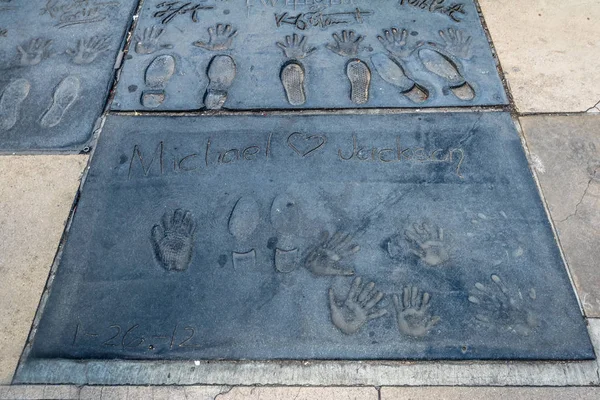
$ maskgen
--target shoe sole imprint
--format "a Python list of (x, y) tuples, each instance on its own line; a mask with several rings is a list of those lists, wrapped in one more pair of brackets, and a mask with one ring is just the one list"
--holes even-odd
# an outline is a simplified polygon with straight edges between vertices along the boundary
[(216, 55), (210, 62), (207, 71), (209, 82), (204, 99), (205, 108), (213, 110), (221, 109), (226, 101), (228, 94), (228, 90), (232, 85), (236, 75), (236, 65), (234, 61), (230, 56), (224, 55)]
[(401, 93), (410, 100), (416, 103), (421, 103), (427, 100), (429, 96), (429, 93), (427, 89), (419, 85), (407, 76), (402, 66), (397, 63), (384, 54), (379, 53), (372, 56), (371, 60), (377, 72), (383, 80), (396, 87), (399, 88)]
[(0, 130), (9, 130), (15, 125), (19, 117), (20, 111), (20, 107), (22, 103), (28, 95), (31, 87), (30, 83), (24, 79), (15, 79), (6, 86), (0, 98)]
[(305, 104), (306, 98), (304, 87), (305, 74), (303, 66), (297, 62), (289, 62), (283, 66), (280, 76), (289, 104), (296, 106)]
[(356, 104), (365, 104), (369, 98), (369, 90), (371, 79), (371, 72), (368, 66), (362, 61), (358, 59), (354, 59), (347, 64), (346, 71), (347, 76), (351, 84), (351, 101)]
[(53, 103), (40, 120), (40, 125), (45, 128), (50, 128), (59, 124), (67, 111), (75, 102), (79, 96), (81, 84), (79, 79), (75, 76), (71, 75), (62, 80), (56, 89), (53, 96)]
[(286, 250), (277, 248), (275, 250), (275, 267), (278, 272), (284, 273), (288, 273), (294, 271), (298, 267), (299, 263), (299, 250), (296, 248), (290, 250)]
[(418, 51), (419, 58), (427, 70), (447, 81), (448, 87), (458, 99), (465, 101), (471, 100), (475, 97), (475, 93), (472, 87), (465, 79), (461, 73), (458, 65), (452, 60), (450, 58), (439, 52), (431, 49), (422, 49)]
[(145, 72), (145, 84), (151, 89), (142, 92), (141, 103), (144, 107), (151, 108), (157, 108), (165, 101), (166, 97), (165, 89), (168, 83), (175, 71), (175, 59), (170, 55), (162, 55), (157, 57), (150, 63)]

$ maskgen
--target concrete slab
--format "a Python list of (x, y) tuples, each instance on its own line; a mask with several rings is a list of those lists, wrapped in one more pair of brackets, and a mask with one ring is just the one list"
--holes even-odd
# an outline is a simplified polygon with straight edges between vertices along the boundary
[(395, 114), (391, 115), (155, 118), (109, 117), (103, 132), (32, 349), (31, 358), (186, 360), (278, 360), (282, 359), (403, 360), (409, 359), (548, 360), (580, 360), (594, 357), (579, 309), (511, 117), (508, 113)]
[(516, 400), (527, 400), (534, 399), (557, 400), (569, 399), (576, 400), (595, 400), (600, 398), (600, 388), (582, 388), (578, 387), (560, 388), (469, 388), (443, 387), (403, 388), (398, 388), (382, 387), (380, 400), (427, 400), (431, 399), (442, 400), (461, 400), (465, 399), (484, 400), (503, 400), (508, 398)]
[(600, 21), (600, 1), (531, 0), (517, 4), (511, 0), (479, 0), (488, 28), (519, 112), (583, 112), (594, 106), (600, 99), (600, 69), (597, 62), (600, 57), (600, 42), (598, 38), (598, 25)]
[(345, 387), (314, 388), (308, 387), (236, 387), (226, 393), (218, 395), (213, 399), (218, 400), (277, 400), (281, 399), (308, 400), (319, 400), (323, 399), (340, 400), (378, 400), (379, 397), (378, 392), (374, 387), (355, 387), (351, 388)]
[(79, 183), (79, 179), (87, 162), (87, 156), (0, 156), (0, 163), (0, 251), (0, 305), (0, 384), (10, 382), (29, 332), (33, 318), (64, 228), (64, 224), (69, 214)]
[(101, 1), (45, 0), (14, 1), (5, 0), (0, 3), (0, 24), (2, 44), (0, 55), (0, 152), (30, 152), (43, 150), (78, 151), (85, 147), (91, 136), (96, 122), (104, 110), (115, 72), (114, 65), (124, 45), (126, 33), (138, 0)]
[(566, 259), (586, 314), (592, 317), (600, 316), (600, 249), (598, 245), (600, 238), (600, 115), (585, 115), (579, 116), (536, 116), (521, 118), (521, 122), (531, 154), (531, 160), (535, 168), (564, 251)]
[(147, 0), (143, 5), (130, 49), (124, 63), (115, 99), (112, 105), (113, 110), (271, 109), (316, 109), (375, 107), (433, 107), (507, 104), (507, 99), (473, 0), (437, 2), (429, 7), (415, 1), (361, 0), (210, 0), (194, 3)]

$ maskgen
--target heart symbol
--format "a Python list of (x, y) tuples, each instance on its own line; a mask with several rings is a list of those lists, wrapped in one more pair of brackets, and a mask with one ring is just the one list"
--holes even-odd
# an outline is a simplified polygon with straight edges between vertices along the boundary
[[(315, 135), (311, 135), (303, 134), (298, 132), (294, 132), (288, 137), (287, 142), (289, 147), (302, 157), (305, 157), (324, 146), (326, 144), (327, 140), (325, 136)], [(292, 142), (296, 139), (295, 141), (296, 145)]]

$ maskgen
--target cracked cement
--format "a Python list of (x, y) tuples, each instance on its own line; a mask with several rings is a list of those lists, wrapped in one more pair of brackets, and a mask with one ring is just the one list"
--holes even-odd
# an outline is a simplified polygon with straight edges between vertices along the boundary
[[(564, 251), (565, 257), (587, 317), (600, 316), (600, 275), (598, 271), (597, 261), (600, 257), (600, 248), (596, 245), (600, 240), (600, 187), (597, 183), (600, 170), (600, 117), (596, 114), (581, 114), (569, 116), (528, 116), (520, 119), (530, 151), (536, 157), (530, 157), (536, 172), (552, 218), (556, 223), (557, 234)], [(543, 165), (543, 172), (536, 166)]]

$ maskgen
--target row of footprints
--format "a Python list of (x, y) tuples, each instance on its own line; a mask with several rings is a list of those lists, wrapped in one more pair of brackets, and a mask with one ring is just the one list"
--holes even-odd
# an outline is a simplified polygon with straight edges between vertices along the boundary
[[(210, 62), (207, 71), (209, 83), (204, 98), (205, 107), (210, 110), (221, 109), (226, 101), (229, 89), (233, 83), (236, 73), (236, 65), (233, 59), (227, 55), (215, 55)], [(429, 98), (429, 90), (408, 77), (400, 64), (385, 54), (378, 53), (371, 57), (371, 61), (376, 70), (383, 80), (396, 87), (406, 98), (415, 103), (422, 103)], [(148, 89), (142, 93), (141, 104), (147, 108), (156, 108), (162, 105), (166, 99), (166, 87), (175, 70), (175, 58), (170, 55), (161, 55), (154, 59), (146, 69), (145, 78), (145, 83)], [(451, 92), (459, 99), (465, 101), (471, 100), (475, 97), (475, 93), (470, 85), (464, 79), (455, 66), (441, 54), (429, 49), (422, 49), (421, 54), (428, 61), (425, 65), (439, 76), (445, 79)], [(297, 60), (290, 60), (284, 64), (281, 70), (280, 77), (289, 105), (298, 106), (305, 104), (307, 100), (305, 85), (305, 69), (302, 63)], [(356, 104), (364, 104), (368, 102), (371, 79), (371, 70), (365, 62), (359, 59), (351, 59), (346, 66), (346, 74), (350, 83), (350, 100)]]
[[(471, 59), (471, 37), (461, 31), (450, 28), (438, 32), (443, 42), (425, 41), (409, 44), (409, 30), (392, 27), (384, 30), (377, 38), (385, 51), (369, 56), (371, 68), (364, 57), (359, 56), (362, 50), (361, 43), (366, 37), (351, 30), (346, 30), (332, 34), (333, 42), (325, 46), (328, 50), (347, 59), (345, 73), (350, 83), (349, 99), (356, 104), (365, 104), (369, 101), (372, 75), (372, 68), (385, 81), (411, 102), (418, 104), (425, 102), (431, 97), (433, 87), (441, 86), (443, 96), (451, 94), (461, 101), (469, 101), (475, 98), (475, 90), (464, 76), (462, 60)], [(307, 102), (305, 59), (318, 49), (309, 45), (307, 36), (292, 33), (276, 44), (282, 51), (286, 59), (281, 68), (279, 75), (288, 103), (293, 106), (301, 106)], [(236, 64), (231, 56), (221, 54), (213, 57), (206, 72), (210, 82), (204, 100), (207, 109), (221, 109), (227, 99), (227, 91), (232, 84), (236, 73)], [(164, 103), (166, 84), (175, 71), (175, 58), (170, 55), (162, 55), (152, 60), (146, 71), (146, 86), (150, 88), (142, 94), (141, 104), (148, 108), (156, 108)], [(209, 51), (224, 52), (229, 50), (238, 31), (228, 24), (219, 24), (208, 29), (210, 39), (206, 42), (198, 41), (193, 44)], [(144, 32), (146, 39), (137, 38), (135, 50), (138, 54), (149, 54), (162, 48), (172, 48), (172, 45), (161, 45), (158, 41), (164, 29), (147, 28)]]
[[(406, 73), (400, 62), (385, 54), (378, 53), (371, 56), (371, 63), (378, 74), (384, 81), (398, 89), (401, 94), (413, 103), (422, 103), (430, 99), (430, 90), (409, 77)], [(420, 54), (424, 66), (428, 70), (444, 80), (446, 89), (460, 100), (465, 101), (474, 100), (475, 92), (470, 84), (465, 80), (456, 64), (442, 54), (430, 49), (421, 49)], [(280, 76), (289, 104), (296, 106), (306, 104), (305, 76), (306, 72), (303, 64), (297, 60), (292, 60), (283, 65)], [(346, 75), (350, 83), (350, 100), (356, 104), (364, 104), (369, 101), (372, 72), (365, 61), (358, 59), (351, 59), (346, 65)]]
[[(74, 104), (80, 93), (81, 85), (79, 78), (71, 75), (62, 80), (54, 92), (52, 102), (48, 108), (43, 114), (38, 122), (41, 127), (46, 128), (51, 128), (59, 124), (67, 110)], [(27, 79), (19, 78), (11, 81), (4, 89), (0, 98), (0, 130), (5, 131), (10, 130), (19, 121), (21, 106), (28, 96), (31, 88), (31, 84)]]

